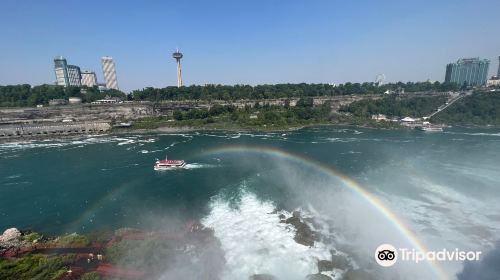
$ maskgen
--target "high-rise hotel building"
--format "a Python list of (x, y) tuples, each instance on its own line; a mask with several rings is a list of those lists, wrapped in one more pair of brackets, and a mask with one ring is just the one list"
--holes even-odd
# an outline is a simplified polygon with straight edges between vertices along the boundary
[(469, 86), (482, 86), (486, 84), (488, 72), (489, 65), (490, 61), (486, 59), (472, 58), (464, 58), (459, 60), (455, 63), (451, 63), (446, 66), (445, 82), (451, 83), (455, 83), (460, 86), (464, 85)]
[(81, 74), (82, 78), (81, 81), (81, 85), (83, 86), (92, 87), (97, 86), (97, 78), (95, 72), (91, 71), (83, 71)]
[(70, 86), (81, 86), (81, 74), (80, 67), (73, 65), (68, 65), (67, 68), (68, 77)]
[(68, 86), (81, 86), (81, 76), (80, 67), (73, 65), (68, 65), (66, 60), (63, 56), (59, 56), (54, 59), (54, 69), (56, 77), (56, 84), (67, 87)]
[(105, 56), (101, 58), (103, 73), (105, 80), (107, 89), (114, 89), (118, 90), (117, 80), (116, 73), (115, 65), (112, 58), (113, 57)]
[(67, 62), (65, 58), (61, 56), (59, 56), (54, 59), (54, 69), (56, 77), (56, 85), (66, 86), (69, 85), (68, 75), (67, 70)]
[(499, 64), (497, 72), (497, 77), (500, 78), (500, 56), (498, 56)]

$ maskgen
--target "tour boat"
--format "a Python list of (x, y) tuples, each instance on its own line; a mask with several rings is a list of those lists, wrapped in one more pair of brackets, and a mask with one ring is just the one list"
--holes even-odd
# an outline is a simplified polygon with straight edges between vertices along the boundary
[(154, 166), (154, 170), (157, 171), (166, 170), (179, 169), (184, 168), (186, 164), (184, 160), (169, 160), (166, 156), (165, 160), (157, 160)]

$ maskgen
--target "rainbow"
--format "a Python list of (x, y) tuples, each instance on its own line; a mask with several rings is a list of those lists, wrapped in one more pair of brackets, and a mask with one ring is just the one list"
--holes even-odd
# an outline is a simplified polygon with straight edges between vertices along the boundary
[(120, 186), (114, 188), (109, 192), (98, 199), (88, 204), (83, 212), (80, 216), (65, 227), (65, 233), (71, 233), (81, 231), (85, 231), (84, 224), (88, 223), (95, 215), (98, 212), (102, 209), (104, 205), (110, 201), (126, 192), (135, 182), (128, 182)]
[[(355, 181), (324, 164), (302, 155), (292, 153), (288, 151), (282, 150), (275, 147), (263, 146), (254, 146), (230, 145), (210, 149), (203, 152), (204, 155), (208, 155), (230, 153), (252, 153), (269, 155), (281, 159), (305, 165), (337, 179), (341, 182), (343, 186), (357, 194), (364, 200), (371, 205), (391, 223), (414, 248), (422, 252), (428, 251), (427, 248), (405, 224), (404, 222), (373, 194), (368, 191)], [(431, 269), (439, 279), (448, 279), (445, 272), (442, 269), (435, 261), (428, 261)]]

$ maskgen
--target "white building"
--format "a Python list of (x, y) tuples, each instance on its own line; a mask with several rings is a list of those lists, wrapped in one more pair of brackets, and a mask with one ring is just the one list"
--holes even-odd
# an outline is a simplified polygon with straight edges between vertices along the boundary
[(487, 86), (489, 87), (500, 86), (500, 78), (496, 77), (493, 77), (488, 80), (487, 81)]
[(381, 114), (375, 114), (377, 115), (373, 115), (370, 117), (374, 120), (379, 121), (388, 121), (387, 117), (385, 116), (387, 115)]
[(81, 85), (83, 86), (92, 87), (97, 85), (97, 78), (95, 72), (91, 71), (83, 71), (81, 74)]
[(82, 103), (82, 99), (79, 97), (69, 97), (68, 101), (70, 105), (71, 104), (78, 104)]
[(114, 89), (118, 90), (117, 80), (116, 73), (115, 65), (112, 58), (113, 57), (105, 56), (101, 58), (103, 73), (106, 84), (107, 89)]

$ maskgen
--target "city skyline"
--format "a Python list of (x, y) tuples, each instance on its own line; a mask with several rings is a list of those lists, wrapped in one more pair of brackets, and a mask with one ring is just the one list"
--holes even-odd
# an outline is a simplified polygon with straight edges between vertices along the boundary
[[(497, 58), (500, 53), (500, 39), (495, 36), (500, 22), (495, 13), (500, 4), (494, 1), (456, 2), (449, 1), (412, 3), (386, 2), (376, 4), (366, 1), (351, 3), (321, 1), (310, 3), (292, 1), (285, 7), (276, 2), (235, 3), (228, 1), (213, 3), (195, 2), (148, 3), (137, 7), (131, 2), (110, 1), (97, 5), (86, 5), (74, 2), (62, 7), (49, 1), (28, 3), (2, 2), (0, 8), (11, 11), (0, 22), (5, 26), (21, 20), (25, 23), (14, 32), (8, 28), (0, 31), (8, 43), (0, 46), (0, 84), (49, 84), (54, 82), (52, 58), (59, 53), (70, 59), (72, 64), (95, 70), (102, 68), (95, 58), (107, 53), (119, 61), (120, 88), (127, 92), (148, 86), (161, 87), (176, 85), (176, 67), (170, 56), (177, 45), (187, 55), (183, 62), (183, 84), (229, 84), (316, 83), (373, 82), (377, 74), (384, 73), (388, 82), (437, 80), (444, 81), (446, 63), (465, 57), (480, 57), (492, 61), (488, 77), (497, 74)], [(74, 28), (78, 34), (63, 40), (54, 26), (62, 26), (62, 31)], [(61, 18), (53, 19), (49, 16), (54, 13), (62, 14)], [(132, 11), (130, 17), (121, 17), (124, 11)], [(96, 72), (98, 81), (104, 81), (103, 74)], [(463, 14), (467, 14), (467, 24), (463, 24)], [(476, 9), (480, 5), (488, 9)]]

